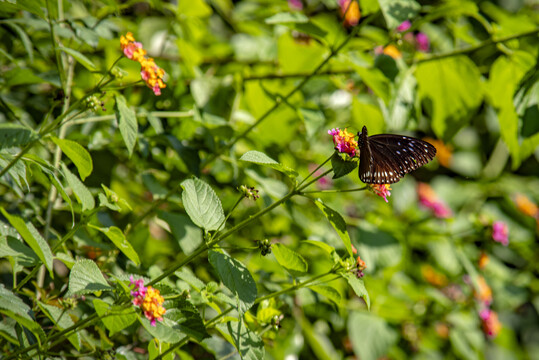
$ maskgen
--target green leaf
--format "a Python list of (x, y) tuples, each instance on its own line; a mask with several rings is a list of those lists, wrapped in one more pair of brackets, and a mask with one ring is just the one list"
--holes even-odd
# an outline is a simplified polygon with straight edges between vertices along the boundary
[(382, 99), (387, 106), (390, 100), (391, 86), (390, 87), (391, 82), (379, 69), (375, 68), (368, 68), (364, 66), (357, 64), (353, 64), (353, 67), (356, 72), (361, 78), (362, 81), (373, 91), (375, 95)]
[(72, 268), (69, 277), (69, 288), (68, 292), (69, 296), (74, 295), (83, 295), (98, 292), (105, 290), (112, 290), (113, 288), (108, 284), (96, 263), (91, 260), (85, 259), (84, 260), (80, 260), (75, 263)]
[(216, 271), (219, 277), (223, 283), (232, 293), (236, 295), (239, 301), (239, 306), (238, 310), (242, 313), (244, 313), (252, 307), (257, 297), (257, 289), (255, 281), (247, 268), (239, 261), (223, 253), (211, 250), (209, 253), (209, 261)]
[(182, 332), (177, 330), (173, 328), (174, 324), (171, 320), (169, 320), (165, 317), (163, 321), (156, 321), (155, 326), (152, 326), (149, 320), (143, 316), (136, 314), (139, 321), (143, 326), (150, 334), (153, 337), (163, 342), (170, 343), (177, 343), (185, 336)]
[(449, 139), (466, 123), (477, 107), (481, 104), (483, 97), (483, 87), (481, 81), (481, 75), (476, 66), (467, 56), (457, 56), (419, 63), (415, 73), (418, 84), (418, 95), (432, 117), (432, 126), (435, 133), (439, 138)]
[(246, 327), (244, 321), (237, 322), (228, 322), (227, 325), (228, 332), (233, 339), (236, 350), (239, 344), (239, 351), (241, 359), (246, 360), (261, 360), (265, 359), (265, 349), (263, 340), (253, 331)]
[(253, 163), (269, 167), (276, 170), (281, 172), (292, 178), (298, 177), (298, 173), (286, 166), (279, 163), (271, 158), (265, 154), (261, 152), (252, 150), (247, 152), (241, 156), (239, 160)]
[(53, 260), (52, 252), (48, 244), (31, 222), (26, 222), (20, 217), (16, 215), (10, 215), (4, 208), (0, 208), (0, 210), (9, 222), (17, 231), (25, 241), (36, 254), (46, 267), (51, 275), (53, 276), (52, 266)]
[(17, 147), (25, 145), (37, 139), (38, 136), (33, 130), (21, 125), (9, 123), (2, 123), (0, 126), (0, 150), (6, 148)]
[(138, 319), (134, 308), (132, 307), (125, 308), (125, 306), (113, 305), (107, 303), (99, 299), (94, 299), (93, 302), (94, 307), (101, 320), (110, 333), (108, 334), (111, 336), (116, 333), (119, 332), (132, 324)]
[(31, 248), (27, 246), (19, 239), (12, 236), (0, 236), (0, 258), (6, 258), (10, 257), (14, 259), (20, 266), (26, 267), (38, 265), (39, 258)]
[(349, 255), (349, 256), (353, 256), (350, 237), (349, 236), (346, 223), (340, 214), (326, 205), (320, 199), (316, 199), (315, 203), (322, 211), (333, 227), (337, 232), (339, 236), (342, 240)]
[(167, 310), (165, 317), (174, 322), (176, 324), (172, 327), (176, 329), (200, 342), (204, 339), (210, 337), (206, 330), (204, 323), (198, 310), (193, 304), (186, 299), (177, 299), (170, 303), (166, 303)]
[[(358, 163), (357, 159), (348, 161), (342, 159), (341, 154), (335, 151), (331, 158), (331, 162), (334, 174), (332, 179), (336, 179), (344, 176), (348, 174), (358, 167)], [(349, 155), (343, 155), (347, 157)]]
[(188, 1), (182, 1), (178, 3), (177, 13), (189, 17), (207, 17), (211, 15), (212, 11), (211, 7), (203, 0), (192, 0)]
[(62, 51), (70, 55), (75, 59), (88, 70), (93, 71), (97, 70), (96, 69), (96, 68), (92, 61), (86, 57), (86, 56), (79, 52), (73, 49), (64, 47), (65, 46), (58, 46), (57, 49), (58, 51)]
[(354, 351), (357, 357), (363, 360), (375, 360), (380, 358), (387, 354), (390, 348), (397, 342), (398, 338), (397, 333), (381, 318), (367, 313), (357, 312), (352, 312), (348, 320), (348, 330)]
[(9, 290), (5, 288), (4, 284), (0, 284), (0, 313), (1, 313), (13, 319), (18, 323), (27, 328), (40, 338), (44, 338), (44, 334), (40, 325), (30, 316), (31, 310), (29, 306)]
[(308, 17), (303, 14), (300, 12), (284, 12), (282, 13), (278, 13), (266, 19), (265, 22), (267, 24), (293, 23), (306, 23), (309, 21)]
[(55, 137), (51, 137), (54, 143), (60, 147), (62, 151), (68, 158), (72, 160), (76, 167), (82, 180), (83, 180), (89, 175), (90, 175), (93, 169), (93, 164), (92, 159), (88, 151), (78, 143), (74, 141), (65, 139), (60, 139)]
[[(64, 309), (51, 305), (46, 304), (39, 301), (37, 304), (50, 320), (57, 326), (59, 330), (63, 330), (72, 326), (75, 325), (68, 312)], [(77, 350), (80, 350), (81, 344), (80, 332), (75, 332), (66, 337)]]
[(116, 93), (115, 98), (115, 114), (119, 124), (119, 128), (122, 136), (127, 147), (129, 153), (129, 157), (131, 157), (137, 138), (138, 130), (138, 125), (136, 116), (135, 111), (128, 107), (126, 100), (122, 95)]
[(500, 132), (501, 136), (513, 158), (512, 166), (515, 170), (524, 159), (532, 153), (535, 148), (533, 145), (530, 152), (524, 142), (519, 141), (519, 128), (521, 121), (514, 104), (513, 98), (523, 77), (526, 73), (533, 65), (535, 61), (533, 56), (522, 51), (514, 51), (511, 56), (500, 56), (493, 64), (490, 70), (490, 74), (486, 92), (490, 102), (498, 111), (498, 120), (500, 128), (504, 130)]
[(346, 279), (348, 283), (352, 288), (355, 293), (364, 300), (367, 306), (367, 309), (370, 309), (370, 298), (366, 288), (363, 280), (358, 278), (356, 275), (349, 272), (345, 272), (347, 273), (341, 273), (341, 276)]
[(335, 251), (335, 248), (321, 241), (315, 240), (304, 240), (300, 242), (303, 244), (305, 243), (318, 247), (323, 250), (329, 254), (330, 254)]
[[(175, 356), (174, 351), (168, 352), (167, 351), (170, 347), (169, 343), (162, 342), (154, 338), (149, 342), (148, 347), (148, 360), (152, 360), (157, 358), (165, 360), (174, 360)], [(160, 356), (166, 352), (168, 355)]]
[(329, 285), (323, 284), (325, 285), (315, 285), (309, 286), (310, 289), (324, 296), (334, 303), (338, 306), (341, 304), (342, 298), (340, 293), (333, 287)]
[(91, 210), (95, 207), (95, 202), (94, 198), (92, 194), (86, 186), (73, 174), (69, 170), (65, 164), (62, 164), (62, 170), (65, 177), (69, 185), (73, 191), (78, 201), (82, 206), (82, 211)]
[(308, 265), (304, 258), (300, 255), (282, 244), (277, 243), (272, 245), (272, 251), (278, 263), (284, 268), (293, 276), (297, 277), (303, 275), (308, 271)]
[(385, 128), (385, 123), (384, 118), (382, 112), (380, 108), (377, 104), (367, 102), (362, 98), (354, 97), (352, 103), (352, 116), (354, 120), (354, 124), (357, 129), (362, 129), (363, 126), (366, 126), (370, 135), (378, 134), (384, 132)]
[(185, 180), (181, 185), (184, 190), (182, 194), (182, 201), (186, 211), (193, 223), (207, 231), (217, 230), (224, 225), (225, 218), (220, 199), (218, 197), (212, 188), (206, 183), (196, 178)]
[(203, 242), (201, 229), (195, 226), (188, 217), (182, 214), (178, 214), (161, 211), (158, 213), (158, 217), (166, 222), (169, 226), (170, 231), (178, 243), (185, 254), (189, 255)]
[(397, 27), (404, 21), (412, 18), (417, 15), (421, 7), (416, 1), (412, 0), (378, 0), (381, 9), (389, 29), (393, 30)]
[(105, 234), (124, 255), (125, 255), (138, 266), (140, 264), (140, 260), (138, 255), (132, 246), (127, 240), (123, 232), (119, 228), (114, 226), (106, 228), (101, 228), (96, 226), (90, 225), (93, 228)]

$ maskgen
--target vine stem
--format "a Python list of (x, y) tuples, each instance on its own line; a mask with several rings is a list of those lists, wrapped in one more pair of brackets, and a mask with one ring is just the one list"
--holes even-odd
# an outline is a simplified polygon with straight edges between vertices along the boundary
[(430, 55), (413, 61), (413, 63), (417, 64), (430, 61), (441, 59), (454, 56), (465, 54), (475, 51), (488, 46), (506, 42), (515, 39), (519, 38), (533, 35), (539, 33), (539, 27), (522, 33), (520, 33), (503, 37), (496, 39), (491, 38), (480, 43), (472, 46), (461, 49), (454, 50), (450, 52)]
[[(312, 78), (321, 71), (324, 66), (353, 38), (357, 35), (361, 28), (372, 21), (373, 17), (368, 15), (358, 26), (357, 25), (342, 43), (336, 48), (331, 50), (329, 55), (306, 77), (301, 80), (295, 87), (284, 96), (276, 98), (274, 105), (258, 118), (255, 122), (229, 142), (219, 153), (225, 153), (234, 146), (237, 142), (243, 138), (261, 123), (284, 102), (297, 92)], [(201, 166), (203, 168), (212, 162), (218, 157), (218, 153), (214, 153), (207, 157)]]

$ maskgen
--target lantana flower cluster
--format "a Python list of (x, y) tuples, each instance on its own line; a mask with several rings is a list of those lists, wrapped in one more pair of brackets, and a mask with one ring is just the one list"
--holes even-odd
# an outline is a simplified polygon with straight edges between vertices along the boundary
[(132, 302), (135, 306), (139, 306), (143, 311), (145, 316), (150, 322), (152, 326), (156, 326), (156, 321), (163, 321), (163, 316), (166, 312), (166, 310), (162, 305), (165, 299), (160, 294), (159, 290), (155, 289), (151, 286), (145, 287), (143, 279), (134, 280), (132, 275), (130, 279), (131, 286), (135, 286), (131, 292), (133, 298)]
[(121, 49), (126, 57), (141, 64), (141, 77), (146, 83), (149, 88), (151, 88), (155, 95), (161, 95), (161, 89), (167, 87), (163, 80), (165, 74), (164, 70), (157, 66), (153, 58), (147, 56), (147, 52), (143, 48), (141, 42), (136, 42), (132, 33), (128, 32), (125, 36), (122, 35), (120, 39)]
[(433, 212), (436, 217), (441, 218), (447, 218), (452, 216), (452, 212), (450, 208), (438, 197), (432, 188), (428, 184), (424, 183), (419, 183), (417, 189), (417, 193), (419, 198), (419, 202), (425, 207), (429, 209)]
[(352, 27), (358, 24), (361, 17), (361, 14), (358, 2), (357, 0), (339, 0), (340, 12), (342, 18), (343, 16), (343, 23), (345, 27)]

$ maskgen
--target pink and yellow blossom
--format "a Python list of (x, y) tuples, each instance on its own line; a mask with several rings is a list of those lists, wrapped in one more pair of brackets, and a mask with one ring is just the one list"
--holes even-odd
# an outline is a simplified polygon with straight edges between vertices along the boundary
[(143, 279), (134, 280), (132, 275), (129, 280), (134, 289), (130, 292), (133, 297), (132, 303), (136, 306), (139, 306), (143, 311), (145, 316), (150, 322), (152, 326), (156, 326), (156, 321), (163, 321), (163, 316), (166, 312), (166, 310), (162, 305), (164, 302), (164, 298), (160, 294), (159, 290), (155, 289), (151, 286), (145, 287), (143, 283)]
[(390, 184), (369, 184), (367, 188), (377, 195), (381, 197), (385, 200), (386, 203), (388, 203), (388, 199), (387, 199), (391, 194), (390, 189), (391, 191)]
[(508, 235), (509, 230), (507, 224), (501, 221), (497, 221), (493, 223), (492, 228), (492, 236), (493, 240), (500, 243), (505, 246), (507, 246), (509, 242)]
[(341, 153), (347, 153), (350, 157), (354, 157), (358, 151), (358, 144), (353, 133), (348, 132), (346, 128), (343, 131), (338, 128), (331, 129), (333, 130), (328, 130), (328, 134), (332, 136), (335, 147), (335, 149)]
[(490, 309), (484, 309), (480, 311), (479, 316), (481, 320), (484, 333), (490, 338), (495, 338), (501, 330), (502, 326), (499, 320), (496, 312)]

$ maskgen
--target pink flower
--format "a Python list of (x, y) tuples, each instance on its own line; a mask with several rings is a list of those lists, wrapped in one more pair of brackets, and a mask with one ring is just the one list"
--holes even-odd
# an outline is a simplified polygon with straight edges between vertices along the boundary
[(507, 246), (509, 242), (508, 237), (508, 228), (507, 224), (501, 221), (497, 221), (493, 223), (492, 228), (492, 236), (493, 240), (500, 243), (505, 246)]
[(500, 322), (498, 319), (497, 313), (489, 309), (484, 309), (480, 311), (479, 316), (482, 322), (482, 327), (485, 334), (490, 338), (495, 338), (498, 334), (502, 327)]
[(162, 305), (165, 299), (160, 294), (159, 290), (150, 287), (145, 287), (143, 283), (143, 279), (134, 280), (132, 275), (130, 278), (130, 283), (134, 287), (130, 294), (135, 298), (131, 301), (135, 306), (139, 306), (143, 311), (145, 316), (150, 322), (152, 326), (156, 326), (156, 321), (163, 321), (163, 316), (167, 310)]
[(333, 130), (328, 130), (328, 134), (332, 136), (335, 147), (339, 152), (343, 153), (347, 153), (351, 157), (355, 157), (357, 150), (358, 142), (354, 139), (355, 135), (349, 132), (347, 132), (346, 127), (343, 131), (338, 128), (331, 129)]
[(391, 190), (390, 185), (391, 184), (371, 184), (367, 186), (369, 187), (368, 188), (377, 195), (384, 198), (385, 202), (388, 203), (387, 197), (391, 195), (390, 190)]
[[(318, 180), (317, 183), (317, 187), (322, 190), (330, 189), (333, 183), (331, 178), (327, 175)], [(312, 172), (318, 166), (315, 164), (309, 164), (308, 166), (309, 172)], [(313, 177), (315, 178), (321, 175), (322, 171), (320, 169), (315, 172), (314, 171)]]
[(431, 210), (437, 218), (447, 218), (452, 216), (452, 212), (450, 208), (441, 200), (438, 197), (432, 188), (427, 184), (423, 183), (419, 183), (417, 189), (419, 201), (423, 206)]
[(415, 39), (416, 39), (416, 46), (418, 50), (424, 52), (428, 52), (430, 49), (430, 43), (429, 38), (425, 33), (419, 32), (418, 32)]
[(403, 22), (395, 29), (399, 32), (403, 32), (409, 29), (410, 29), (411, 25), (412, 25), (410, 21), (408, 20), (407, 20)]
[(288, 0), (288, 4), (290, 9), (295, 10), (302, 10), (303, 8), (303, 4), (301, 0)]

